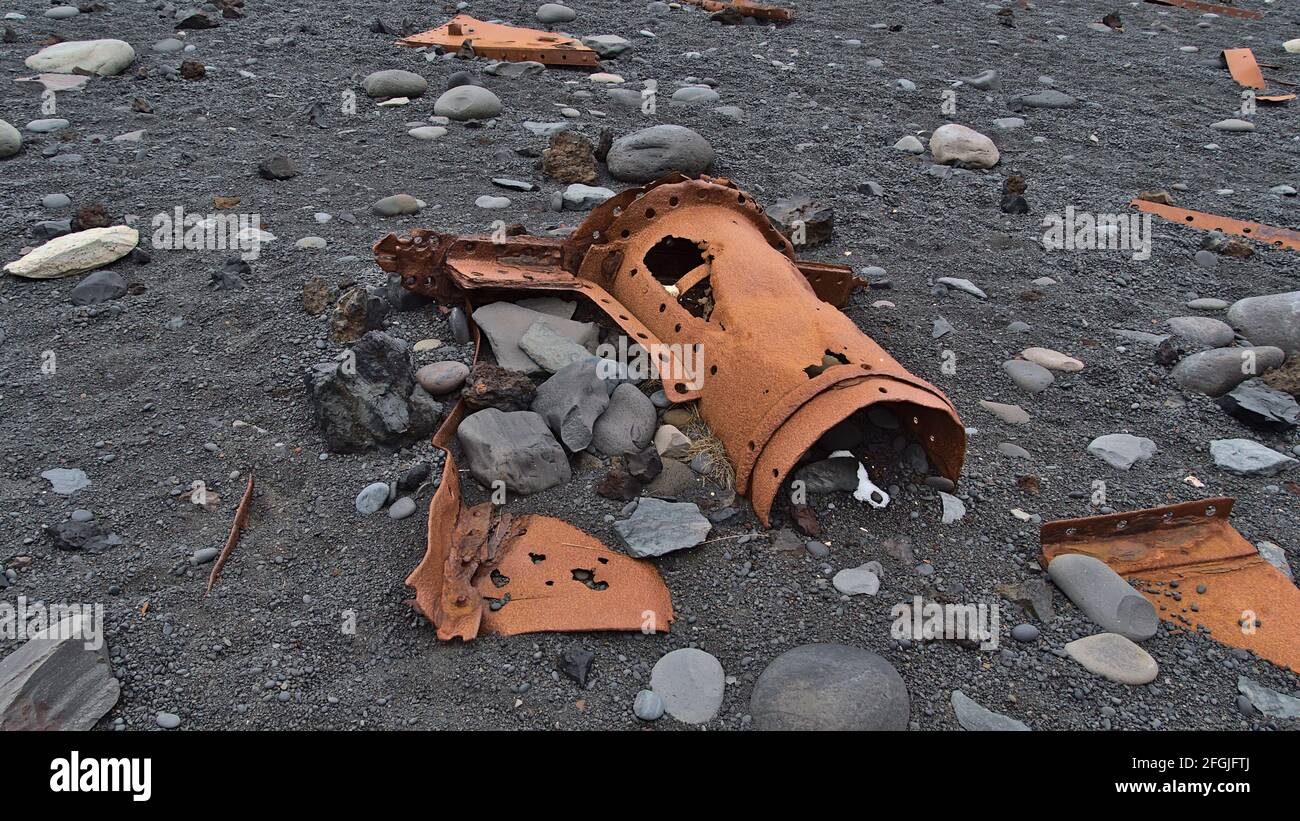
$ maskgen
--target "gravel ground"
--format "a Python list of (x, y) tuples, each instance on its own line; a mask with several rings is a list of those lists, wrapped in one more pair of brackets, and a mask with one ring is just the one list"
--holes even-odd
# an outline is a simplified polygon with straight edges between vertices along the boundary
[[(369, 29), (373, 18), (431, 28), (453, 11), (413, 0), (283, 5), (247, 0), (247, 18), (184, 35), (209, 73), (190, 82), (173, 75), (183, 55), (154, 53), (150, 45), (175, 33), (154, 2), (112, 1), (107, 9), (60, 21), (41, 18), (46, 3), (9, 1), (0, 10), (27, 13), (0, 54), (0, 77), (29, 75), (22, 62), (51, 33), (67, 39), (123, 38), (139, 55), (129, 71), (57, 97), (70, 129), (28, 138), (22, 154), (1, 162), (0, 245), (7, 261), (34, 244), (33, 223), (71, 214), (43, 209), (42, 196), (64, 191), (76, 207), (100, 202), (111, 217), (211, 210), (213, 196), (237, 196), (278, 237), (253, 264), (246, 291), (210, 290), (225, 252), (150, 250), (150, 264), (116, 263), (133, 292), (108, 306), (73, 308), (67, 295), (75, 280), (0, 279), (1, 560), (31, 557), (2, 599), (102, 602), (122, 697), (100, 726), (154, 730), (159, 710), (180, 715), (183, 729), (684, 728), (669, 717), (645, 726), (632, 715), (633, 698), (665, 651), (695, 645), (717, 656), (730, 678), (715, 729), (745, 729), (751, 686), (768, 661), (800, 643), (837, 642), (873, 649), (894, 664), (909, 687), (913, 729), (954, 729), (953, 688), (1036, 729), (1242, 729), (1287, 726), (1236, 709), (1239, 673), (1287, 694), (1300, 687), (1294, 674), (1201, 637), (1162, 632), (1142, 646), (1160, 662), (1160, 678), (1144, 688), (1108, 683), (1051, 651), (1096, 629), (1061, 595), (1039, 641), (984, 653), (944, 641), (904, 649), (889, 638), (890, 607), (920, 594), (1000, 604), (1003, 629), (1027, 619), (994, 588), (1039, 575), (1037, 526), (1012, 517), (1013, 507), (1050, 519), (1089, 515), (1093, 480), (1106, 481), (1109, 505), (1120, 511), (1224, 494), (1238, 497), (1232, 523), (1249, 539), (1277, 542), (1300, 568), (1300, 500), (1276, 479), (1237, 478), (1213, 466), (1211, 438), (1257, 437), (1203, 396), (1182, 393), (1144, 347), (1115, 337), (1110, 328), (1154, 331), (1193, 297), (1234, 299), (1296, 288), (1294, 252), (1271, 248), (1206, 269), (1192, 263), (1203, 234), (1156, 222), (1152, 259), (1137, 262), (1124, 252), (1045, 252), (1038, 243), (1043, 215), (1066, 209), (1121, 213), (1137, 191), (1172, 188), (1181, 206), (1279, 225), (1297, 225), (1296, 199), (1268, 193), (1300, 168), (1292, 108), (1260, 111), (1254, 133), (1220, 134), (1207, 126), (1236, 113), (1239, 89), (1217, 62), (1218, 50), (1245, 45), (1298, 81), (1297, 63), (1278, 43), (1300, 35), (1300, 11), (1250, 0), (1237, 3), (1269, 11), (1264, 21), (1217, 18), (1141, 2), (1123, 5), (1124, 34), (1090, 30), (1114, 4), (1040, 2), (1003, 26), (993, 4), (835, 1), (801, 2), (794, 25), (721, 27), (695, 8), (653, 14), (643, 2), (574, 1), (573, 35), (620, 33), (635, 49), (605, 66), (632, 81), (656, 78), (665, 98), (687, 76), (715, 78), (722, 104), (744, 109), (739, 123), (701, 107), (661, 107), (653, 116), (574, 96), (586, 76), (557, 69), (526, 80), (481, 77), (505, 104), (493, 128), (451, 127), (446, 138), (427, 144), (406, 137), (406, 122), (425, 119), (458, 61), (432, 61)], [(386, 233), (419, 226), (470, 234), (501, 218), (539, 233), (581, 218), (548, 210), (555, 185), (514, 149), (546, 145), (518, 124), (559, 118), (557, 103), (582, 110), (576, 127), (591, 137), (671, 121), (698, 130), (718, 154), (713, 173), (732, 179), (762, 203), (806, 192), (835, 206), (835, 236), (810, 257), (884, 268), (893, 287), (856, 294), (849, 315), (902, 363), (949, 394), (972, 431), (960, 491), (969, 512), (945, 527), (934, 490), (906, 487), (883, 512), (817, 502), (830, 559), (776, 560), (764, 540), (715, 542), (657, 560), (679, 616), (671, 634), (532, 635), (443, 645), (405, 603), (404, 579), (423, 554), (424, 515), (398, 520), (356, 513), (355, 493), (435, 453), (427, 443), (390, 455), (327, 455), (303, 394), (303, 369), (343, 350), (299, 303), (307, 279), (383, 284), (369, 247)], [(993, 136), (1003, 155), (996, 170), (940, 178), (892, 144), (952, 119)], [(599, 472), (577, 472), (571, 484), (521, 502), (616, 544), (610, 521), (622, 505), (593, 494)], [(1030, 344), (1067, 352), (1087, 365), (1034, 397), (1019, 393), (999, 365)], [(208, 568), (187, 565), (195, 549), (221, 546), (250, 468), (259, 482), (250, 527), (211, 598), (203, 597)], [(90, 508), (125, 544), (95, 556), (56, 550), (44, 531), (76, 508)], [(425, 75), (431, 91), (404, 108), (378, 108), (357, 87), (362, 75), (399, 67)], [(410, 341), (434, 336), (445, 343), (423, 359), (471, 358), (435, 310), (392, 314), (387, 331)], [(1156, 440), (1160, 452), (1124, 473), (1085, 453), (1094, 436), (1125, 431)], [(826, 580), (874, 558), (885, 566), (881, 593), (844, 601)], [(1085, 103), (1076, 109), (1011, 112), (1008, 97), (1044, 88), (1042, 74)], [(18, 127), (44, 115), (31, 85), (0, 83), (0, 115)], [(554, 673), (556, 655), (574, 643), (596, 651), (595, 673), (586, 691)], [(83, 468), (93, 484), (70, 498), (54, 495), (39, 473), (55, 466)], [(387, 220), (370, 214), (371, 201), (401, 191), (429, 203), (420, 215)], [(1002, 73), (1001, 89), (959, 88), (952, 118), (939, 108), (952, 81), (992, 67)], [(481, 2), (467, 13), (529, 26), (535, 4)], [(935, 572), (926, 577), (886, 555), (880, 543), (903, 534)], [(997, 207), (1008, 174), (1025, 176), (1030, 214), (1009, 216)], [(979, 399), (1021, 403), (1034, 419), (1014, 429), (980, 409)], [(260, 179), (258, 161), (286, 153), (301, 173), (286, 182)], [(933, 287), (938, 276), (968, 277), (988, 293), (987, 301)], [(211, 512), (174, 493), (197, 480), (221, 496)], [(493, 188), (492, 175), (535, 181), (542, 191), (522, 194)], [(759, 531), (749, 513), (714, 530), (713, 538)], [(41, 150), (55, 145), (84, 156), (81, 165), (54, 166)], [(502, 212), (476, 209), (476, 196), (507, 194), (514, 204)], [(996, 449), (1005, 440), (1024, 446), (1034, 460), (1017, 464)], [(326, 250), (295, 250), (295, 239), (325, 237)], [(1022, 115), (1024, 128), (998, 131), (994, 118)], [(937, 315), (956, 328), (943, 340), (930, 339)], [(321, 102), (325, 127), (309, 124), (306, 109)], [(356, 612), (356, 635), (340, 631), (345, 609)], [(941, 373), (943, 350), (956, 353), (956, 374)], [(340, 111), (346, 91), (359, 95), (356, 115)], [(1019, 475), (1039, 477), (1040, 493), (1020, 490)], [(44, 351), (56, 352), (57, 373), (41, 371)], [(1288, 451), (1295, 433), (1263, 439)], [(145, 128), (139, 144), (109, 138)], [(152, 116), (131, 109), (137, 96), (153, 104)]]

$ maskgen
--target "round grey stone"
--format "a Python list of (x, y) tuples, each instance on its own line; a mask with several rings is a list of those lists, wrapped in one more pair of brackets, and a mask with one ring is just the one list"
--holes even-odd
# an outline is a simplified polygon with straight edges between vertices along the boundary
[(706, 139), (691, 129), (676, 125), (658, 125), (634, 132), (614, 141), (607, 155), (608, 170), (615, 179), (631, 182), (646, 182), (654, 180), (672, 171), (678, 171), (689, 176), (695, 176), (705, 171), (713, 162), (714, 152)]
[(370, 98), (420, 97), (427, 89), (428, 83), (425, 78), (413, 72), (397, 69), (373, 72), (363, 79), (362, 87)]
[(428, 364), (418, 369), (415, 375), (417, 382), (429, 393), (433, 395), (446, 394), (458, 389), (463, 383), (469, 373), (469, 367), (463, 363), (456, 361), (444, 361)]
[(906, 687), (900, 675), (883, 657), (864, 649), (836, 644), (812, 644), (794, 648), (779, 656), (763, 671), (754, 687), (750, 703), (750, 711), (756, 728), (767, 730), (906, 730), (910, 714), (910, 702)]
[(364, 515), (370, 515), (380, 510), (387, 500), (389, 492), (388, 484), (384, 482), (375, 482), (365, 487), (356, 497), (355, 506), (358, 512)]
[(1034, 642), (1039, 638), (1040, 632), (1036, 625), (1025, 623), (1014, 626), (1011, 633), (1012, 638), (1018, 642), (1027, 643)]
[(666, 654), (654, 666), (651, 676), (651, 688), (662, 700), (667, 713), (682, 722), (692, 724), (706, 723), (716, 716), (722, 704), (725, 685), (724, 671), (717, 659), (708, 653), (695, 648), (682, 648)]
[(414, 500), (409, 497), (401, 497), (392, 504), (388, 511), (388, 516), (393, 519), (403, 519), (413, 514), (416, 510), (416, 504)]
[(181, 724), (181, 718), (176, 714), (165, 712), (159, 712), (156, 716), (156, 723), (160, 728), (169, 730), (178, 728)]
[(573, 21), (577, 15), (573, 9), (559, 3), (547, 3), (540, 6), (536, 11), (535, 16), (538, 21), (545, 24), (553, 24)]
[(434, 110), (435, 114), (459, 121), (486, 119), (494, 117), (502, 111), (502, 103), (494, 93), (484, 87), (472, 85), (461, 85), (444, 92), (435, 103)]

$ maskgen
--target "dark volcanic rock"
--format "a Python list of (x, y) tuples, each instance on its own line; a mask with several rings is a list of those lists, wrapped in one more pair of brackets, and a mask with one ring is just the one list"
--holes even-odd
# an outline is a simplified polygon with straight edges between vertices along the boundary
[(429, 435), (441, 417), (442, 407), (415, 382), (411, 355), (405, 342), (380, 331), (370, 331), (354, 346), (343, 362), (318, 363), (306, 374), (306, 385), (315, 418), (322, 431), (328, 448), (335, 452), (357, 452), (372, 449), (394, 449)]
[(522, 411), (530, 408), (536, 393), (536, 386), (526, 374), (501, 367), (492, 363), (480, 362), (473, 366), (461, 394), (467, 410), (474, 411), (492, 407), (505, 412)]

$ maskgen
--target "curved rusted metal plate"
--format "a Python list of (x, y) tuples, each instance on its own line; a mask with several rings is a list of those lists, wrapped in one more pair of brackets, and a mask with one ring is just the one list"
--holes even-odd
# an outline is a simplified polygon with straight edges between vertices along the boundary
[(1040, 532), (1044, 568), (1057, 554), (1080, 553), (1098, 558), (1137, 585), (1137, 589), (1154, 604), (1162, 619), (1190, 631), (1204, 626), (1217, 641), (1247, 650), (1300, 673), (1300, 590), (1262, 556), (1228, 521), (1235, 500), (1224, 496), (1205, 500), (1143, 510), (1045, 523)]
[[(464, 504), (457, 465), (449, 444), (465, 413), (464, 401), (458, 401), (431, 440), (444, 454), (442, 477), (428, 509), (426, 554), (404, 583), (414, 590), (413, 606), (435, 626), (439, 638), (470, 640), (481, 633), (509, 635), (543, 631), (638, 630), (668, 632), (674, 617), (670, 594), (653, 564), (610, 551), (601, 541), (555, 518), (532, 515), (515, 517), (486, 503), (469, 508)], [(593, 577), (591, 586), (578, 577), (574, 570), (586, 571)], [(482, 337), (474, 326), (475, 360)]]
[(457, 51), (467, 39), (477, 56), (508, 61), (534, 61), (546, 64), (596, 68), (600, 66), (597, 53), (573, 38), (549, 32), (480, 21), (468, 15), (458, 15), (442, 26), (400, 39), (399, 44), (412, 47), (437, 46), (447, 51)]
[(793, 17), (793, 11), (787, 8), (751, 2), (747, 0), (684, 0), (686, 2), (712, 12), (717, 12), (729, 8), (735, 10), (743, 16), (776, 22), (789, 22)]

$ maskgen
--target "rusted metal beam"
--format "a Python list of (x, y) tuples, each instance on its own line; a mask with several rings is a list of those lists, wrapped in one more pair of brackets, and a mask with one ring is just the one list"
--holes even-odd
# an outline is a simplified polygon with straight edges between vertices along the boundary
[(458, 15), (442, 26), (400, 39), (397, 44), (412, 47), (437, 46), (447, 51), (459, 51), (467, 42), (476, 56), (513, 62), (534, 61), (550, 65), (559, 65), (589, 68), (600, 68), (598, 53), (574, 39), (557, 33), (480, 21), (468, 15)]
[(1151, 213), (1170, 221), (1207, 231), (1214, 230), (1293, 250), (1300, 250), (1300, 232), (1283, 228), (1229, 218), (1134, 198), (1130, 204), (1141, 211)]
[(1079, 553), (1095, 557), (1135, 584), (1140, 592), (1153, 603), (1162, 619), (1186, 630), (1207, 629), (1215, 640), (1253, 653), (1300, 673), (1300, 590), (1267, 560), (1227, 521), (1235, 500), (1225, 496), (1163, 507), (1045, 523), (1041, 529), (1042, 564), (1045, 568), (1056, 555)]

